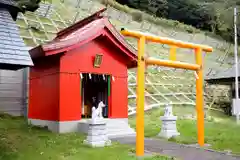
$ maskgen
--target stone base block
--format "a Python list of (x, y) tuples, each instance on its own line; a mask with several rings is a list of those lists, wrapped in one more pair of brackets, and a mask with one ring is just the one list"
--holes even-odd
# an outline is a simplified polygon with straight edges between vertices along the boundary
[[(128, 119), (126, 118), (121, 118), (111, 119), (107, 118), (109, 119), (104, 119), (104, 120), (106, 123), (106, 131), (109, 139), (114, 138), (129, 136), (136, 136), (134, 129), (132, 129), (128, 123)], [(92, 122), (86, 119), (82, 119), (80, 123), (79, 121), (79, 128), (78, 130), (79, 132), (88, 134), (89, 132), (89, 128), (91, 128), (91, 124), (90, 126), (89, 122)], [(96, 131), (95, 133), (92, 133), (95, 135)]]
[(161, 117), (162, 122), (162, 126), (161, 131), (158, 136), (161, 137), (168, 138), (175, 137), (181, 134), (177, 131), (176, 123), (177, 117), (178, 116), (171, 116), (167, 117), (163, 116), (164, 117)]
[(101, 147), (110, 146), (111, 145), (111, 141), (110, 140), (104, 141), (92, 141), (84, 140), (84, 144), (89, 145), (93, 147)]
[(28, 125), (29, 124), (36, 126), (43, 127), (47, 127), (48, 129), (49, 130), (56, 133), (66, 133), (77, 132), (78, 130), (78, 125), (80, 121), (81, 120), (73, 121), (66, 121), (62, 122), (54, 121), (43, 120), (35, 119), (30, 119), (29, 117), (28, 121)]
[(157, 135), (160, 137), (165, 138), (169, 138), (167, 139), (178, 136), (181, 134), (179, 132), (173, 131), (162, 131)]
[[(52, 121), (45, 120), (33, 119), (29, 118), (28, 121), (29, 124), (42, 127), (47, 127), (48, 129), (49, 130), (56, 133), (65, 133), (78, 132), (88, 134), (89, 132), (89, 128), (91, 128), (91, 125), (88, 123), (92, 120), (88, 119), (84, 119), (73, 121), (62, 121), (64, 122)], [(101, 132), (107, 132), (107, 134), (110, 139), (113, 138), (129, 136), (136, 136), (134, 129), (132, 129), (128, 123), (128, 119), (126, 118), (118, 118), (112, 119), (108, 118), (103, 120), (106, 122), (106, 130), (104, 131), (98, 131)], [(92, 132), (93, 136), (94, 135), (99, 133), (96, 133)]]
[(102, 120), (97, 120), (93, 121), (89, 120), (88, 122), (89, 126), (88, 130), (88, 134), (87, 138), (84, 142), (84, 143), (92, 146), (93, 147), (103, 147), (109, 145), (111, 145), (111, 141), (108, 138), (106, 130), (106, 121)]

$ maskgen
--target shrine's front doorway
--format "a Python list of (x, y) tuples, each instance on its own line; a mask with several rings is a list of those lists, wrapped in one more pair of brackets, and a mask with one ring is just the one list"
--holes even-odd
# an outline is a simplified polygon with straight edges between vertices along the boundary
[(99, 103), (102, 101), (102, 102), (107, 106), (102, 109), (102, 114), (104, 118), (108, 118), (109, 99), (110, 81), (110, 76), (106, 75), (98, 74), (94, 74), (84, 73), (82, 75), (81, 82), (81, 86), (82, 106), (82, 118), (91, 118), (92, 111), (92, 107), (93, 107), (97, 108)]

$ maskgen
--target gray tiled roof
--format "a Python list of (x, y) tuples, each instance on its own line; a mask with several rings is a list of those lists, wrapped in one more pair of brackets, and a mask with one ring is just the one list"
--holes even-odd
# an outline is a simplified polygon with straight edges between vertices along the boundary
[(16, 23), (12, 18), (10, 14), (7, 10), (0, 10), (0, 65), (4, 64), (11, 65), (28, 66), (33, 65), (33, 63), (29, 54), (28, 49), (25, 45), (22, 38), (20, 36), (17, 24)]
[[(207, 80), (219, 79), (234, 78), (235, 76), (235, 65), (232, 66), (232, 67), (224, 71), (217, 73), (218, 74), (208, 76), (206, 79)], [(239, 67), (238, 72), (240, 78), (240, 64), (238, 64), (238, 69)]]
[(0, 3), (8, 5), (17, 7), (17, 3), (13, 0), (0, 0)]

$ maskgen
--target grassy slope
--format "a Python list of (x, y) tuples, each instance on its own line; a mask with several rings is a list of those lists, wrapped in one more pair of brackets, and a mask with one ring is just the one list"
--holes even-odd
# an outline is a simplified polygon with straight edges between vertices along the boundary
[[(158, 25), (154, 25), (153, 28), (158, 31), (158, 35), (177, 39), (190, 42), (206, 44), (216, 46), (215, 43), (219, 47), (214, 47), (214, 52), (204, 56), (204, 68), (206, 75), (210, 69), (222, 71), (231, 66), (230, 64), (224, 63), (223, 64), (217, 60), (225, 57), (225, 53), (229, 53), (228, 56), (233, 50), (231, 45), (230, 48), (228, 43), (224, 43), (224, 40), (211, 37), (203, 31), (198, 31), (193, 33), (189, 33), (186, 31), (189, 27), (189, 26), (169, 20), (155, 18), (145, 14), (144, 17), (150, 17), (158, 22)], [(186, 100), (182, 95), (178, 95), (179, 100), (171, 93), (178, 93), (195, 92), (195, 77), (192, 71), (186, 72), (170, 70), (170, 71), (155, 71), (149, 67), (148, 68), (146, 77), (152, 82), (165, 84), (162, 86), (156, 86), (157, 91), (146, 85), (147, 90), (152, 93), (157, 93), (159, 92), (167, 96), (164, 97), (160, 95), (154, 95), (153, 97), (162, 103), (173, 101), (174, 104), (178, 104), (182, 103), (187, 104), (194, 104), (194, 96), (192, 99), (192, 95), (187, 93), (185, 97), (191, 98)], [(100, 8), (103, 7), (98, 1), (93, 1), (92, 6), (96, 8), (88, 12), (85, 8), (87, 8), (87, 4), (78, 8), (74, 7), (73, 0), (65, 0), (65, 4), (60, 4), (58, 0), (53, 0), (53, 4), (55, 7), (55, 11), (49, 16), (53, 20), (60, 20), (59, 16), (55, 13), (57, 13), (66, 21), (73, 20), (75, 15), (79, 10), (79, 15), (78, 20), (86, 17)], [(146, 48), (146, 54), (158, 58), (165, 59), (169, 59), (169, 46), (153, 43), (147, 43)], [(145, 25), (145, 23), (140, 23), (130, 20), (127, 23), (115, 18), (110, 18), (111, 23), (119, 30), (123, 27), (135, 30), (149, 31)], [(194, 54), (190, 53), (189, 50), (183, 49), (177, 49), (177, 59), (184, 62), (195, 63)], [(21, 36), (30, 36), (30, 38), (24, 38), (27, 45), (34, 46), (33, 39), (30, 33), (26, 28), (26, 24), (21, 18), (17, 22), (20, 27)], [(28, 13), (24, 14), (27, 18), (29, 23), (34, 23), (29, 20), (39, 20), (46, 23), (52, 23), (48, 18), (36, 15), (38, 13)], [(56, 32), (56, 28), (52, 25), (44, 24), (44, 28), (50, 38), (54, 37), (54, 34), (48, 31)], [(121, 11), (127, 10), (129, 14), (135, 10), (129, 8), (115, 3), (112, 6), (119, 9)], [(36, 37), (47, 39), (46, 34), (42, 31), (31, 30)], [(134, 39), (126, 38), (128, 42), (136, 46), (138, 42)], [(147, 104), (156, 104), (156, 101), (148, 97), (146, 98)], [(56, 25), (61, 28), (65, 28), (62, 22), (55, 21)], [(129, 83), (136, 83), (135, 79), (129, 77)], [(130, 106), (134, 106), (135, 100), (131, 100)], [(176, 84), (185, 84), (181, 86), (173, 86)], [(176, 76), (176, 78), (172, 78), (171, 76)], [(129, 86), (129, 88), (134, 88), (133, 86)], [(167, 101), (165, 97), (168, 97)], [(133, 74), (134, 78), (135, 74)]]
[[(240, 136), (239, 138), (240, 128), (233, 119), (221, 114), (216, 112), (210, 111), (208, 113), (208, 117), (205, 123), (205, 143), (213, 145), (210, 147), (217, 150), (230, 150), (234, 153), (240, 154)], [(197, 125), (195, 120), (186, 119), (186, 118), (184, 119), (179, 119), (177, 122), (177, 128), (181, 135), (175, 139), (169, 139), (178, 143), (193, 144), (197, 143)], [(161, 122), (159, 117), (164, 114), (162, 109), (155, 109), (145, 114), (145, 136), (150, 137), (155, 137), (160, 131)], [(195, 112), (193, 108), (185, 107), (173, 107), (174, 114), (178, 116), (178, 118), (184, 115), (191, 115), (194, 117)], [(135, 117), (131, 117), (130, 122), (131, 126), (135, 128), (136, 124), (135, 121)]]
[[(0, 160), (44, 160), (48, 159), (59, 160), (97, 160), (101, 159), (110, 160), (134, 160), (135, 158), (128, 153), (135, 151), (128, 146), (123, 145), (115, 144), (109, 147), (101, 148), (91, 148), (87, 146), (82, 143), (85, 137), (79, 134), (67, 134), (61, 135), (50, 133), (49, 131), (42, 129), (28, 126), (22, 118), (14, 118), (6, 116), (0, 116)], [(164, 157), (156, 156), (152, 158), (146, 158), (146, 160), (167, 160), (168, 158)]]
[[(159, 35), (178, 39), (180, 40), (206, 44), (211, 45), (214, 43), (218, 43), (220, 48), (214, 48), (214, 53), (205, 57), (209, 65), (205, 66), (208, 68), (210, 67), (210, 63), (217, 63), (212, 61), (212, 59), (225, 54), (223, 53), (227, 50), (223, 49), (229, 44), (223, 44), (224, 40), (218, 37), (220, 39), (209, 37), (213, 34), (207, 34), (208, 36), (205, 35), (206, 33), (198, 30), (196, 33), (189, 33), (186, 31), (188, 27), (193, 28), (191, 27), (177, 22), (177, 26), (175, 21), (157, 18), (152, 17), (150, 15), (144, 14), (144, 17), (150, 17), (158, 22), (159, 25), (156, 25), (158, 31), (160, 31)], [(90, 14), (85, 10), (80, 7), (80, 9), (75, 8), (72, 3), (68, 2), (71, 0), (66, 0), (65, 4), (60, 5), (58, 1), (54, 0), (52, 2), (56, 10), (61, 17), (66, 21), (71, 21), (75, 16), (78, 11), (80, 11), (80, 19)], [(159, 57), (164, 58), (168, 58), (169, 47), (165, 48), (158, 44), (148, 43), (146, 52), (152, 56)], [(139, 30), (140, 23), (133, 21), (130, 23), (124, 23), (116, 19), (109, 19), (119, 31), (121, 27), (129, 28), (130, 29)], [(187, 54), (185, 49), (179, 49), (177, 54), (178, 60), (189, 61), (194, 61), (194, 56)], [(125, 7), (118, 4), (111, 4), (115, 7), (127, 10), (129, 12), (133, 12), (136, 10)], [(26, 16), (30, 19), (36, 19), (34, 13), (28, 13)], [(95, 8), (101, 8), (99, 2), (95, 1), (93, 6), (99, 6)], [(59, 17), (52, 13), (51, 19), (59, 19)], [(24, 26), (24, 22), (21, 20), (17, 21), (20, 26)], [(45, 22), (46, 18), (40, 17), (41, 21)], [(130, 42), (136, 44), (136, 40), (131, 39)], [(147, 28), (146, 29), (142, 29), (142, 31), (149, 31)], [(53, 26), (47, 26), (54, 30)], [(62, 24), (58, 26), (64, 27), (64, 25)], [(26, 34), (22, 33), (23, 37)], [(21, 31), (25, 31), (22, 28)], [(93, 9), (96, 11), (98, 9)], [(175, 32), (178, 34), (173, 34)], [(32, 32), (35, 33), (35, 31)], [(90, 11), (93, 12), (95, 11)]]

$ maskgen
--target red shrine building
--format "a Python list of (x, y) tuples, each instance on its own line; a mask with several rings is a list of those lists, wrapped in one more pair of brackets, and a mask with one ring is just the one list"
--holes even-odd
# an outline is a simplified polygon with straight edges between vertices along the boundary
[(136, 50), (125, 41), (123, 36), (114, 28), (107, 18), (101, 15), (104, 9), (92, 15), (59, 32), (54, 40), (48, 43), (36, 47), (30, 50), (30, 54), (33, 61), (34, 65), (30, 70), (29, 102), (28, 117), (29, 123), (34, 125), (47, 126), (49, 130), (60, 133), (73, 132), (86, 132), (87, 123), (86, 119), (91, 118), (91, 108), (98, 105), (101, 100), (106, 106), (103, 110), (103, 115), (105, 119), (106, 117), (109, 136), (114, 136), (130, 134), (134, 134), (134, 130), (129, 127), (128, 122), (128, 69), (136, 67), (137, 61)]

